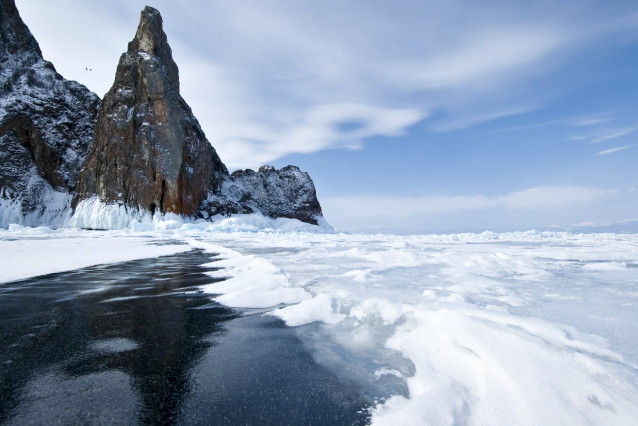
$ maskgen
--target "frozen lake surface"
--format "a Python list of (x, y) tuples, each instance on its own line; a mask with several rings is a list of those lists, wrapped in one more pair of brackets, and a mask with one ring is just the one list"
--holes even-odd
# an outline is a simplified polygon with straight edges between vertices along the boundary
[(199, 265), (210, 261), (210, 256), (196, 250), (176, 255), (88, 268), (0, 285), (0, 424), (12, 425), (37, 424), (183, 424), (187, 425), (292, 424), (365, 424), (368, 414), (361, 410), (370, 404), (361, 391), (345, 380), (339, 378), (315, 362), (294, 333), (279, 320), (248, 311), (241, 313), (219, 305), (197, 291), (197, 285), (213, 282)]
[[(197, 287), (221, 306), (253, 312), (268, 312), (267, 316), (253, 315), (247, 318), (280, 318), (291, 328), (283, 328), (323, 371), (337, 378), (364, 401), (372, 403), (371, 424), (412, 425), (514, 425), (634, 425), (638, 423), (638, 235), (545, 233), (534, 232), (433, 235), (362, 235), (277, 232), (242, 223), (235, 217), (224, 224), (177, 224), (174, 229), (106, 232), (13, 230), (0, 233), (0, 248), (19, 247), (63, 238), (112, 241), (122, 237), (151, 241), (177, 241), (209, 253), (202, 266), (206, 276), (220, 281), (198, 283)], [(109, 345), (126, 348), (138, 342), (132, 341), (90, 342), (93, 351)], [(234, 320), (223, 323), (226, 329), (239, 322)]]

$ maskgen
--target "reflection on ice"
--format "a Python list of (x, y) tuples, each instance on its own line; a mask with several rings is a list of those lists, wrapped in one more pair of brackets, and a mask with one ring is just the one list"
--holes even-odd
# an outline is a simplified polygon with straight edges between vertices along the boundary
[(92, 343), (89, 346), (90, 349), (100, 352), (113, 353), (124, 352), (136, 349), (138, 346), (135, 342), (129, 339), (123, 338), (115, 338), (113, 339), (103, 340)]

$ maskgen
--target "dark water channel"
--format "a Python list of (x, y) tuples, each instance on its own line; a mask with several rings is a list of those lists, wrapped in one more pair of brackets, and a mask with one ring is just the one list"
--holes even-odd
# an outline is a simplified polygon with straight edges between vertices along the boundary
[(210, 255), (197, 250), (177, 255), (88, 268), (0, 285), (0, 425), (98, 424), (189, 425), (337, 425), (366, 424), (368, 417), (362, 408), (370, 404), (358, 389), (316, 364), (293, 332), (277, 319), (259, 314), (244, 315), (215, 303), (196, 291), (195, 286), (213, 282), (199, 265), (210, 261)]

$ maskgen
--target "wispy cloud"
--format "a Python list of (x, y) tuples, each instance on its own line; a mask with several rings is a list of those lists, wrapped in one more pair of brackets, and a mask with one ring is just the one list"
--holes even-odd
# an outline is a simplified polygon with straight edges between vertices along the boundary
[(602, 134), (603, 135), (598, 136), (591, 141), (591, 143), (597, 143), (605, 141), (622, 137), (632, 133), (637, 130), (638, 130), (638, 126), (631, 127), (627, 127), (618, 129), (609, 130)]
[[(317, 106), (311, 109), (295, 124), (279, 132), (272, 134), (265, 129), (248, 128), (240, 129), (228, 133), (228, 139), (224, 139), (224, 158), (229, 167), (255, 167), (292, 153), (309, 153), (332, 148), (359, 149), (364, 139), (371, 136), (397, 136), (403, 134), (406, 128), (424, 118), (426, 114), (418, 109), (392, 109), (360, 104), (331, 104)], [(242, 123), (236, 123), (239, 128)]]
[(535, 63), (555, 52), (567, 41), (568, 37), (558, 28), (547, 25), (527, 26), (522, 25), (514, 26), (501, 25), (494, 28), (486, 28), (469, 38), (463, 39), (455, 46), (446, 46), (445, 50), (433, 54), (428, 58), (388, 64), (387, 73), (395, 77), (398, 85), (409, 85), (410, 89), (458, 89), (464, 86), (496, 86), (503, 83), (496, 78), (511, 78), (512, 71)]
[[(601, 4), (579, 1), (551, 2), (533, 0), (524, 4), (499, 0), (480, 2), (468, 0), (432, 1), (300, 2), (296, 0), (262, 0), (186, 2), (163, 0), (114, 0), (97, 5), (79, 0), (18, 0), (18, 6), (40, 41), (45, 55), (64, 76), (87, 84), (100, 95), (107, 91), (120, 54), (134, 33), (138, 12), (147, 3), (161, 10), (174, 56), (180, 66), (182, 95), (193, 108), (211, 142), (231, 167), (251, 166), (293, 153), (308, 153), (326, 149), (359, 147), (367, 137), (400, 134), (419, 121), (431, 117), (427, 124), (432, 130), (447, 131), (539, 108), (552, 96), (551, 90), (537, 91), (531, 83), (552, 73), (580, 49), (600, 43), (618, 34), (635, 30), (620, 7), (604, 5), (606, 19), (600, 20)], [(351, 120), (359, 123), (356, 131), (345, 132), (340, 124)], [(591, 125), (605, 118), (593, 118), (582, 125)], [(90, 75), (84, 71), (87, 64), (97, 71)]]
[(577, 204), (585, 204), (593, 202), (616, 191), (596, 188), (573, 186), (541, 186), (500, 196), (489, 197), (482, 195), (468, 196), (406, 197), (360, 196), (331, 198), (322, 201), (327, 211), (341, 218), (404, 218), (417, 215), (430, 215), (443, 214), (464, 211), (478, 211), (492, 209), (525, 210), (554, 209)]
[(624, 150), (630, 148), (637, 146), (635, 145), (625, 145), (627, 146), (623, 146), (615, 148), (604, 150), (596, 153), (596, 155), (605, 155), (613, 153)]
[(477, 124), (491, 121), (507, 117), (523, 114), (537, 109), (537, 106), (533, 105), (522, 105), (513, 108), (502, 110), (495, 110), (485, 113), (466, 114), (466, 115), (455, 118), (449, 119), (441, 123), (434, 124), (430, 126), (431, 130), (438, 132), (444, 132), (466, 128), (470, 127)]
[(607, 123), (613, 120), (612, 116), (608, 114), (602, 114), (600, 115), (596, 115), (583, 117), (572, 121), (572, 125), (576, 127), (587, 127), (594, 126)]
[[(539, 122), (526, 125), (506, 127), (498, 130), (497, 133), (505, 132), (509, 132), (534, 129), (554, 126), (571, 127), (592, 127), (611, 122), (614, 118), (611, 113), (601, 113), (599, 114), (589, 115), (578, 117), (556, 119), (552, 120)], [(577, 135), (570, 138), (572, 140), (578, 140), (587, 139), (587, 136)]]

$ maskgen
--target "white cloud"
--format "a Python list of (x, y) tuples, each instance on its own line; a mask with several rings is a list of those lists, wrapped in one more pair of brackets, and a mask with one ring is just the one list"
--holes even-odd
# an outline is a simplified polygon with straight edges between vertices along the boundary
[(401, 219), (420, 215), (427, 216), (467, 211), (479, 211), (491, 209), (506, 209), (511, 211), (522, 210), (532, 210), (555, 209), (576, 204), (585, 204), (593, 202), (616, 191), (575, 186), (541, 186), (500, 196), (490, 197), (481, 195), (469, 196), (413, 197), (390, 197), (367, 195), (329, 198), (322, 201), (325, 211), (332, 216), (347, 219), (367, 219), (372, 218), (381, 219), (386, 218)]
[(595, 154), (598, 155), (605, 155), (613, 153), (624, 150), (630, 148), (637, 146), (635, 145), (626, 145), (628, 146), (623, 146), (615, 148), (604, 150), (597, 153)]
[(527, 27), (506, 25), (500, 27), (483, 29), (484, 33), (479, 33), (462, 40), (459, 46), (449, 46), (428, 58), (405, 63), (390, 64), (390, 73), (397, 77), (397, 84), (409, 84), (411, 89), (417, 88), (436, 89), (458, 89), (464, 86), (472, 86), (473, 90), (478, 86), (498, 86), (503, 84), (502, 77), (512, 77), (511, 72), (537, 62), (558, 50), (567, 41), (567, 37), (559, 29), (548, 26)]
[[(524, 6), (505, 1), (477, 2), (466, 0), (424, 2), (407, 0), (358, 2), (299, 2), (295, 0), (257, 0), (196, 2), (159, 0), (115, 0), (94, 5), (78, 0), (18, 0), (19, 9), (41, 44), (45, 54), (65, 77), (76, 79), (102, 95), (111, 84), (118, 57), (133, 36), (139, 12), (147, 2), (162, 12), (168, 37), (180, 70), (183, 96), (193, 108), (208, 137), (231, 167), (253, 166), (293, 153), (308, 153), (331, 148), (356, 149), (367, 137), (399, 134), (431, 113), (433, 130), (445, 131), (537, 108), (547, 100), (546, 91), (533, 90), (527, 83), (546, 74), (579, 49), (631, 25), (612, 17), (601, 23), (595, 7), (575, 0), (549, 6), (544, 0), (526, 2)], [(335, 124), (346, 120), (360, 121), (361, 125), (352, 132), (335, 131)], [(86, 66), (93, 68), (93, 73), (84, 72)]]

